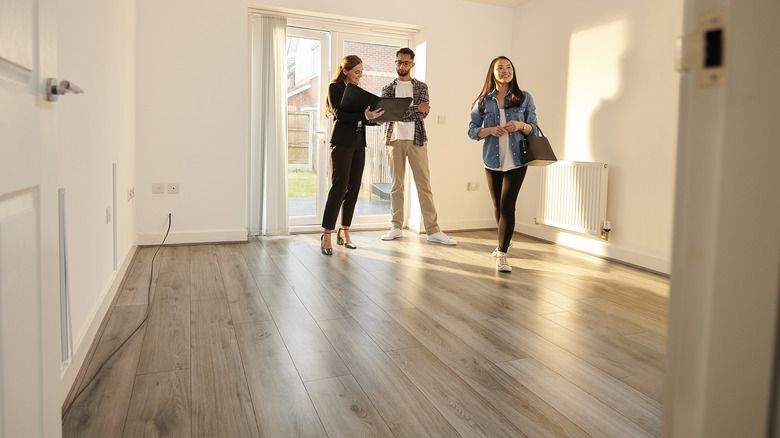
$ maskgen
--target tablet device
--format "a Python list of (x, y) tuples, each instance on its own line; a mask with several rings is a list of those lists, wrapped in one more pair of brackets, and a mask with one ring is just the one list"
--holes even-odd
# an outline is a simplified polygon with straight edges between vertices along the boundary
[(399, 121), (406, 115), (406, 111), (413, 101), (413, 97), (397, 97), (393, 98), (389, 97), (385, 97), (380, 99), (375, 108), (373, 105), (370, 109), (380, 108), (384, 109), (384, 113), (372, 121), (379, 122)]
[(369, 106), (373, 111), (377, 108), (382, 108), (385, 112), (379, 117), (373, 120), (375, 122), (398, 121), (404, 117), (407, 109), (413, 101), (413, 97), (398, 97), (394, 98), (388, 97), (380, 97), (351, 83), (346, 85), (340, 106), (342, 110), (353, 112), (362, 112)]

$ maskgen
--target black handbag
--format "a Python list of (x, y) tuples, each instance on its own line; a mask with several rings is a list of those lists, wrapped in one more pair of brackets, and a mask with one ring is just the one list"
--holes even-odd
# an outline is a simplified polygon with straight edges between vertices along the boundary
[(540, 127), (537, 125), (540, 135), (536, 136), (526, 136), (521, 145), (521, 164), (528, 166), (545, 166), (553, 163), (557, 161), (556, 157), (547, 137), (543, 133)]

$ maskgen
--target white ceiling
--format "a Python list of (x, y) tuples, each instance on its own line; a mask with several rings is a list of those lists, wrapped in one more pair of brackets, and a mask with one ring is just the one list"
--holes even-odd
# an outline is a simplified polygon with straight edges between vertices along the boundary
[(465, 0), (470, 2), (479, 3), (493, 5), (501, 6), (511, 8), (518, 6), (523, 3), (530, 1), (531, 0)]

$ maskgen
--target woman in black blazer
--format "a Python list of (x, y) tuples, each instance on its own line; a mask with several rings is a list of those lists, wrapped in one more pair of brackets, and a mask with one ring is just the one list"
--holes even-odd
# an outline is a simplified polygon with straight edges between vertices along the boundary
[(374, 111), (369, 108), (362, 112), (347, 112), (340, 109), (341, 100), (348, 82), (359, 85), (363, 67), (361, 59), (355, 55), (348, 55), (341, 62), (330, 84), (326, 101), (326, 114), (334, 119), (330, 140), (331, 146), (330, 150), (332, 167), (331, 178), (331, 187), (328, 194), (322, 221), (324, 232), (321, 238), (321, 252), (326, 255), (332, 255), (331, 234), (335, 227), (339, 212), (341, 209), (341, 226), (337, 234), (337, 244), (345, 244), (347, 248), (355, 249), (348, 232), (358, 198), (364, 165), (366, 140), (365, 127), (366, 123), (382, 115), (384, 111), (380, 108)]

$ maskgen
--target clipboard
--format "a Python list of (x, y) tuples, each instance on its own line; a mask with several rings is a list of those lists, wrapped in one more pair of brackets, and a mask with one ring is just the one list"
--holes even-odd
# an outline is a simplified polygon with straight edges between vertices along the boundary
[(341, 109), (350, 112), (363, 112), (368, 106), (372, 110), (379, 108), (384, 109), (384, 113), (379, 117), (371, 121), (378, 122), (386, 122), (399, 121), (406, 115), (406, 111), (413, 101), (413, 97), (380, 97), (349, 82), (347, 85), (340, 104)]

